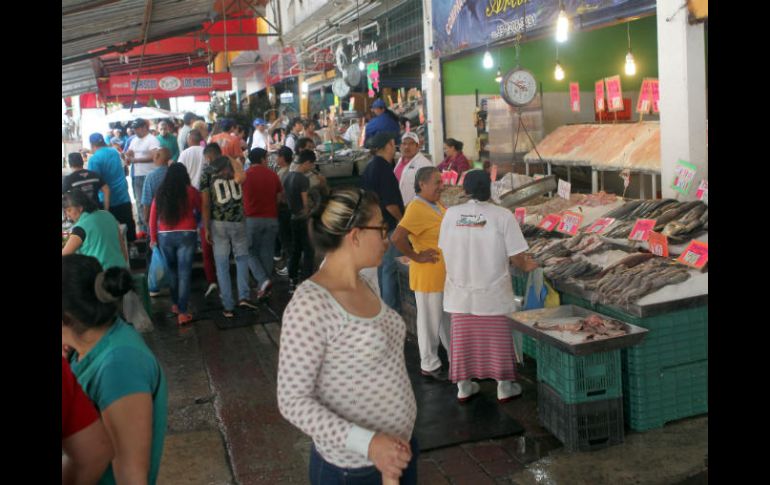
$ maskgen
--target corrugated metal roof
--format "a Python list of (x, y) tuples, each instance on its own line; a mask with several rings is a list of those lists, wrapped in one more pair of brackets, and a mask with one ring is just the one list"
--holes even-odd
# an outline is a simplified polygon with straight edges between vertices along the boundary
[(94, 92), (98, 89), (93, 64), (97, 61), (89, 60), (79, 62), (62, 66), (62, 97), (72, 96), (90, 92)]

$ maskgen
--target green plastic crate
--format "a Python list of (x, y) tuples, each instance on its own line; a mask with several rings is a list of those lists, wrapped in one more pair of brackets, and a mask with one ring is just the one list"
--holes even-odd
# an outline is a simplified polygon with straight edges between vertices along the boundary
[(528, 278), (528, 274), (516, 274), (512, 275), (512, 287), (515, 295), (524, 296), (526, 289), (526, 285)]
[(148, 288), (147, 274), (144, 271), (139, 273), (132, 273), (132, 277), (133, 281), (134, 289), (141, 299), (146, 311), (148, 315), (152, 315), (151, 305), (151, 301)]
[(537, 340), (527, 335), (523, 335), (522, 344), (522, 350), (525, 355), (529, 356), (535, 360), (537, 360)]
[(571, 404), (618, 398), (622, 395), (622, 380), (620, 351), (616, 350), (580, 356), (575, 356), (559, 350), (551, 345), (537, 340), (537, 381), (546, 383), (553, 388), (566, 403)]
[(624, 412), (629, 425), (633, 430), (644, 431), (661, 427), (667, 422), (706, 413), (708, 412), (708, 360), (696, 362), (665, 368), (658, 371), (638, 374), (629, 373), (623, 382)]

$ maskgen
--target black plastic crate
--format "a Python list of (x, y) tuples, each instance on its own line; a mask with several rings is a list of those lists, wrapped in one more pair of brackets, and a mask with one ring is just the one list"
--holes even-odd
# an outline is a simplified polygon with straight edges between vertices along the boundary
[(591, 451), (623, 443), (624, 437), (623, 402), (622, 397), (597, 401), (592, 401), (575, 404), (567, 404), (554, 389), (542, 382), (538, 382), (538, 417), (540, 424), (556, 436), (569, 451)]

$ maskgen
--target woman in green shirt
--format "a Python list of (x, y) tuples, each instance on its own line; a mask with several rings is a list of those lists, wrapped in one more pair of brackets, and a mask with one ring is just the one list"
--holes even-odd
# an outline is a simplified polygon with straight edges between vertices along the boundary
[(124, 239), (121, 234), (118, 222), (110, 212), (98, 209), (94, 201), (77, 189), (62, 195), (62, 206), (68, 218), (75, 223), (70, 236), (62, 251), (62, 256), (76, 253), (95, 257), (104, 268), (116, 267), (128, 267), (128, 254)]
[(117, 316), (117, 301), (132, 288), (132, 279), (127, 269), (114, 267), (104, 270), (95, 258), (76, 254), (62, 257), (62, 343), (64, 349), (71, 349), (68, 361), (80, 385), (99, 410), (116, 454), (110, 466), (100, 480), (100, 484), (128, 483), (137, 484), (154, 484), (157, 480), (167, 422), (167, 383), (159, 363), (135, 329)]

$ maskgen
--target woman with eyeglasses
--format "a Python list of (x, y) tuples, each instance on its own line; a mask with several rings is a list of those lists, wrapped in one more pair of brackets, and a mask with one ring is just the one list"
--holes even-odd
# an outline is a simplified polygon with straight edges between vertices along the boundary
[(405, 324), (401, 316), (383, 302), (373, 284), (360, 274), (362, 269), (379, 265), (387, 247), (388, 226), (384, 220), (376, 194), (359, 189), (338, 189), (329, 194), (324, 189), (312, 191), (308, 224), (313, 245), (326, 254), (325, 264), (309, 279), (298, 286), (283, 315), (277, 390), (279, 408), (283, 416), (313, 439), (309, 468), (311, 484), (342, 483), (356, 484), (379, 483), (380, 473), (384, 481), (400, 480), (400, 484), (416, 484), (418, 447), (412, 434), (416, 416), (416, 402), (407, 373), (404, 356)]

